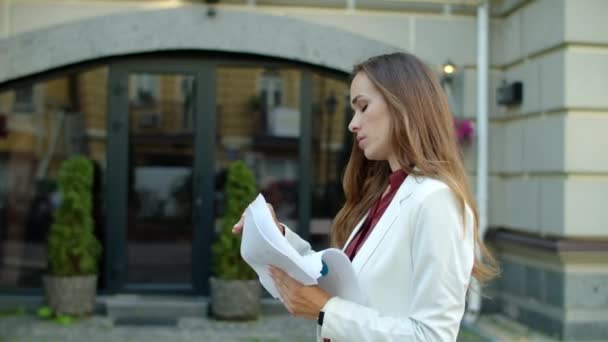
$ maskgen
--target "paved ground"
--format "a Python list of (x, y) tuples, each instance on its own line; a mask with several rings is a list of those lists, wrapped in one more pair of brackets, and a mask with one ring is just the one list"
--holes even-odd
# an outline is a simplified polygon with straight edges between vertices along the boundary
[[(96, 316), (64, 326), (53, 322), (42, 320), (31, 314), (13, 314), (0, 317), (0, 342), (32, 342), (36, 341), (57, 342), (100, 342), (104, 341), (123, 342), (139, 341), (150, 342), (170, 341), (181, 342), (197, 341), (214, 342), (259, 342), (298, 341), (307, 342), (316, 340), (314, 322), (294, 318), (287, 315), (266, 315), (256, 322), (221, 322), (204, 318), (180, 318), (175, 325), (129, 325), (115, 324), (113, 319), (103, 316)], [(554, 340), (536, 333), (503, 318), (493, 317), (483, 317), (478, 326), (461, 329), (459, 342), (529, 341), (550, 342)]]
[[(291, 317), (277, 300), (262, 300), (262, 315), (258, 321), (250, 322), (227, 322), (208, 319), (206, 315), (206, 298), (182, 298), (126, 295), (128, 296), (100, 296), (103, 309), (91, 318), (78, 320), (66, 325), (39, 318), (32, 312), (42, 304), (42, 298), (24, 297), (25, 298), (7, 297), (0, 303), (0, 342), (32, 342), (37, 341), (60, 342), (99, 342), (103, 341), (122, 342), (133, 341), (154, 342), (167, 341), (186, 342), (191, 341), (220, 342), (240, 342), (301, 341), (306, 342), (315, 340), (316, 322)], [(461, 330), (458, 342), (487, 342), (520, 341), (551, 342), (556, 341), (538, 333), (501, 315), (485, 315), (473, 326), (464, 326)]]
[(201, 318), (183, 318), (178, 321), (176, 326), (167, 326), (115, 325), (112, 319), (105, 317), (97, 316), (65, 326), (52, 322), (41, 320), (32, 315), (15, 315), (15, 316), (0, 318), (0, 341), (4, 342), (13, 341), (25, 342), (36, 341), (61, 342), (82, 341), (90, 342), (113, 341), (143, 341), (147, 342), (166, 341), (186, 342), (191, 341), (253, 342), (288, 341), (314, 341), (315, 335), (314, 322), (295, 319), (285, 315), (267, 316), (254, 323), (227, 323), (214, 321)]

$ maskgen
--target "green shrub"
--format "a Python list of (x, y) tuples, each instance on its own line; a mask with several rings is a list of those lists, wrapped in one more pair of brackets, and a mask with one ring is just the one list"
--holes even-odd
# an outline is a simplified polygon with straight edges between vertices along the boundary
[(228, 170), (225, 188), (225, 199), (226, 203), (224, 216), (221, 219), (221, 229), (212, 247), (213, 255), (213, 267), (214, 273), (217, 278), (228, 280), (245, 280), (256, 279), (256, 274), (242, 258), (240, 254), (240, 249), (241, 235), (235, 235), (231, 232), (234, 224), (239, 221), (242, 214), (249, 204), (254, 200), (257, 193), (255, 177), (250, 169), (242, 161), (238, 161), (231, 164)]
[(93, 231), (94, 224), (92, 214), (92, 197), (91, 193), (93, 180), (93, 163), (84, 157), (78, 156), (63, 162), (59, 171), (58, 186), (61, 196), (61, 203), (59, 207), (54, 213), (54, 220), (49, 237), (48, 248), (49, 271), (52, 276), (76, 276), (97, 274), (98, 268), (98, 263), (101, 253), (101, 246)]

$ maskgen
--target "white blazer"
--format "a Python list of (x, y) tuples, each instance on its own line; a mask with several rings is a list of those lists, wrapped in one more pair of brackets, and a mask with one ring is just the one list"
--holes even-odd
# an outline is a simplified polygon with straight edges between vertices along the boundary
[[(445, 183), (434, 179), (409, 175), (400, 187), (395, 196), (371, 233), (354, 258), (353, 265), (363, 291), (367, 294), (369, 306), (364, 306), (336, 297), (331, 298), (324, 307), (324, 323), (317, 331), (318, 341), (328, 338), (333, 342), (354, 341), (456, 341), (465, 306), (465, 299), (471, 276), (474, 259), (473, 216), (469, 208), (464, 222), (455, 196)], [(313, 252), (309, 243), (287, 228), (285, 237), (300, 254), (308, 254)], [(346, 245), (350, 242), (363, 223), (365, 216), (350, 235)]]

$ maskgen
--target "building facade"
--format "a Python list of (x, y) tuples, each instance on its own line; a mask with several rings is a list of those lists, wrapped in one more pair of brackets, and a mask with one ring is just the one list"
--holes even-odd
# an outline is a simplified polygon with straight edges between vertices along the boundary
[[(340, 178), (353, 141), (348, 134), (348, 73), (353, 64), (375, 54), (403, 50), (419, 56), (440, 74), (441, 65), (449, 61), (457, 65), (456, 74), (446, 87), (455, 117), (476, 118), (476, 1), (308, 1), (290, 0), (222, 1), (214, 6), (195, 1), (86, 1), (0, 0), (0, 271), (0, 290), (8, 293), (39, 290), (46, 263), (44, 240), (57, 199), (54, 182), (60, 162), (74, 154), (85, 154), (97, 163), (99, 185), (95, 191), (97, 232), (105, 247), (102, 292), (207, 292), (210, 241), (222, 208), (222, 173), (230, 161), (243, 158), (255, 171), (259, 188), (274, 205), (279, 215), (320, 247), (327, 245), (327, 231), (341, 199)], [(608, 2), (601, 0), (492, 0), (490, 37), (489, 226), (487, 238), (502, 263), (503, 275), (486, 290), (492, 298), (484, 304), (484, 310), (502, 313), (549, 334), (568, 340), (601, 339), (608, 336), (608, 210), (608, 155), (600, 149), (608, 144), (608, 78)], [(473, 181), (476, 175), (476, 145), (462, 147)], [(497, 96), (498, 88), (516, 91), (520, 83), (521, 96)]]

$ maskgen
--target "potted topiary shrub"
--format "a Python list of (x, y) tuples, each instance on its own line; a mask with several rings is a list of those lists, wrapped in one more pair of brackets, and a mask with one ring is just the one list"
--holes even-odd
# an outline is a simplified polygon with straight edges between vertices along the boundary
[(242, 258), (240, 254), (240, 246), (241, 236), (232, 234), (232, 226), (237, 222), (248, 205), (254, 200), (257, 193), (254, 175), (244, 162), (238, 161), (231, 164), (227, 172), (227, 177), (225, 187), (225, 209), (224, 214), (220, 221), (220, 230), (212, 247), (213, 269), (214, 276), (210, 278), (211, 296), (211, 314), (218, 319), (239, 320), (255, 319), (259, 316), (261, 288), (257, 278), (256, 274)]
[(44, 277), (44, 282), (48, 304), (56, 315), (66, 314), (80, 316), (92, 313), (95, 306), (98, 263), (101, 252), (101, 246), (94, 234), (94, 225), (92, 213), (92, 201), (93, 165), (91, 161), (84, 157), (78, 156), (65, 161), (61, 166), (58, 178), (58, 186), (62, 202), (54, 213), (54, 219), (48, 239), (48, 258), (49, 274)]

